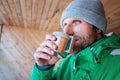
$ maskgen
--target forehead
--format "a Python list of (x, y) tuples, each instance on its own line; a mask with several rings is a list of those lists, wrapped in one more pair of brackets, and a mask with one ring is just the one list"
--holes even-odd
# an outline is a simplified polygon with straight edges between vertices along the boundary
[(78, 20), (83, 21), (82, 19), (72, 18), (68, 18), (64, 19), (63, 23), (70, 21)]
[(63, 24), (67, 22), (71, 22), (77, 20), (79, 20), (83, 22), (87, 22), (81, 19), (75, 18), (66, 18), (65, 20), (64, 18)]
[(75, 18), (66, 18), (65, 20), (64, 18), (63, 25), (67, 23), (67, 24), (75, 22), (79, 21), (78, 20), (82, 22), (82, 24), (91, 25), (93, 25), (81, 19)]
[(73, 20), (79, 20), (81, 19), (73, 18), (68, 18), (64, 19), (63, 23), (64, 21)]

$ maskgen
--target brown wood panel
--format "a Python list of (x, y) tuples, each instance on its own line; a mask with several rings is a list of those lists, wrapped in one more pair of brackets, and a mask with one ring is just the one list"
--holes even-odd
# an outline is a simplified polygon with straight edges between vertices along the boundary
[(12, 21), (12, 17), (10, 8), (8, 3), (7, 0), (1, 0), (4, 6), (4, 10), (7, 12), (7, 16), (8, 15), (10, 20), (9, 21), (10, 25), (13, 25), (14, 22)]
[(40, 24), (41, 19), (42, 20), (41, 16), (42, 17), (44, 5), (45, 4), (45, 0), (39, 0), (38, 8), (37, 17), (35, 28), (39, 28)]
[[(64, 9), (72, 0), (0, 0), (0, 8), (1, 14), (0, 12), (0, 17), (2, 20), (4, 24), (18, 26), (23, 27), (21, 26), (28, 27), (32, 27), (33, 29), (48, 30), (52, 30), (51, 33), (54, 30), (58, 29), (61, 30), (61, 28), (59, 28), (59, 22), (61, 15), (61, 13)], [(103, 4), (104, 4), (107, 18), (108, 22), (108, 28), (107, 32), (109, 32), (113, 29), (117, 29), (115, 28), (120, 26), (120, 22), (119, 17), (120, 19), (120, 1), (118, 0), (102, 0)]]
[(31, 27), (32, 25), (32, 0), (26, 0), (26, 5), (27, 17), (27, 27)]
[[(22, 26), (27, 27), (34, 28), (32, 29), (49, 30), (53, 30), (51, 31), (58, 29), (60, 30), (62, 28), (59, 28), (59, 22), (61, 15), (61, 13), (64, 9), (72, 0), (0, 0), (0, 17), (2, 21), (5, 25), (12, 25), (22, 27)], [(112, 31), (113, 27), (117, 32), (116, 27), (120, 27), (120, 19), (119, 21), (120, 15), (120, 1), (118, 0), (102, 0), (102, 1), (104, 5), (108, 22), (107, 31), (108, 32)], [(57, 27), (54, 27), (55, 26)], [(53, 29), (54, 28), (56, 29)], [(120, 28), (119, 29), (120, 31)]]
[(0, 9), (0, 17), (3, 23), (4, 24), (9, 25), (8, 20), (7, 22), (6, 16), (5, 18), (1, 11)]
[(0, 54), (1, 52), (0, 57), (0, 80), (29, 80), (29, 76), (33, 66), (34, 61), (33, 56), (33, 54), (38, 46), (39, 46), (40, 40), (41, 42), (44, 38), (43, 35), (45, 35), (42, 31), (29, 29), (17, 27), (8, 26), (4, 26), (3, 31), (2, 37), (0, 45), (1, 45), (0, 48)]
[(26, 0), (20, 0), (21, 7), (22, 15), (23, 15), (23, 19), (24, 27), (27, 27), (27, 15), (26, 11), (27, 13), (26, 8)]
[(54, 16), (52, 16), (52, 20), (51, 21), (47, 27), (48, 27), (47, 30), (52, 32), (56, 30), (58, 31), (62, 31), (61, 27), (60, 26), (60, 19), (63, 9), (67, 8), (66, 7), (67, 4), (68, 6), (69, 2), (66, 2), (69, 0), (62, 0), (64, 1), (60, 1), (58, 5), (58, 7), (55, 13), (54, 12)]
[(40, 29), (41, 29), (45, 30), (47, 22), (46, 24), (47, 20), (48, 22), (48, 17), (46, 16), (50, 13), (49, 12), (52, 2), (52, 0), (44, 0), (45, 2), (42, 15), (40, 23)]
[(10, 20), (9, 16), (8, 16), (3, 4), (1, 0), (0, 1), (0, 16), (2, 17), (0, 17), (3, 23), (7, 25), (12, 23), (9, 22), (11, 21)]
[(13, 23), (14, 21), (14, 26), (17, 25), (15, 26), (20, 26), (19, 19), (18, 18), (16, 9), (17, 9), (15, 6), (14, 0), (8, 0), (9, 8), (10, 6), (11, 13), (8, 14), (11, 14), (12, 18)]
[(36, 22), (38, 9), (39, 0), (33, 0), (32, 3), (32, 26), (34, 29)]
[(28, 77), (28, 73), (26, 69), (24, 69), (25, 64), (24, 63), (23, 65), (21, 60), (25, 60), (25, 59), (21, 54), (21, 52), (15, 47), (20, 45), (17, 45), (16, 37), (15, 39), (13, 34), (11, 34), (11, 31), (14, 29), (10, 28), (6, 28), (5, 25), (3, 31), (4, 33), (2, 36), (1, 48), (0, 53), (1, 53), (0, 55), (1, 59), (0, 57), (1, 64), (0, 62), (0, 68), (2, 72), (2, 74), (0, 71), (0, 76), (1, 74), (4, 75), (0, 77), (0, 79), (2, 80), (1, 78), (5, 78), (3, 80), (22, 80), (20, 79), (24, 80), (28, 80), (29, 76)]
[[(17, 14), (19, 22), (19, 26), (23, 27), (24, 25), (23, 21), (23, 17), (21, 7), (20, 0), (14, 0), (14, 2), (16, 9)], [(9, 1), (10, 0), (8, 0), (8, 1)]]
[(44, 25), (43, 30), (46, 30), (49, 26), (49, 22), (50, 24), (51, 20), (59, 10), (58, 7), (60, 0), (53, 0), (51, 4), (50, 8), (48, 12), (48, 14)]

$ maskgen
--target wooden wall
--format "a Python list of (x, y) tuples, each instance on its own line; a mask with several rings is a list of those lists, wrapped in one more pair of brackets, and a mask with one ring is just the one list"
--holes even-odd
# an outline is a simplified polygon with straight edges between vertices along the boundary
[(1, 40), (0, 45), (0, 80), (29, 80), (30, 73), (32, 69), (34, 61), (33, 55), (36, 49), (39, 45), (42, 40), (44, 39), (44, 35), (48, 33), (46, 33), (38, 30), (28, 29), (26, 29), (19, 27), (4, 26)]
[[(29, 76), (34, 62), (33, 55), (40, 42), (44, 39), (45, 34), (50, 33), (57, 30), (61, 30), (60, 26), (59, 25), (59, 19), (61, 15), (62, 10), (66, 7), (71, 0), (0, 0), (0, 21), (2, 21), (4, 25), (3, 30), (2, 36), (0, 44), (0, 80), (29, 80)], [(120, 35), (120, 1), (118, 0), (102, 0), (103, 4), (104, 3), (108, 24), (107, 32), (113, 31)]]
[(59, 26), (59, 24), (55, 24), (59, 22), (58, 19), (60, 16), (61, 12), (63, 9), (68, 3), (69, 2), (73, 0), (0, 0), (0, 18), (2, 19), (3, 23), (4, 24), (13, 26), (30, 27), (35, 28), (36, 30), (36, 28), (41, 30), (52, 29), (54, 29), (50, 27), (54, 27)]
[(108, 22), (107, 25), (107, 33), (113, 31), (111, 32), (116, 32), (119, 36), (120, 34), (120, 0), (100, 0), (103, 2), (105, 9), (107, 21)]
[[(52, 31), (57, 30), (61, 30), (60, 26), (59, 25), (59, 21), (61, 14), (61, 13), (63, 10), (72, 0), (0, 0), (0, 19), (2, 20), (3, 24), (13, 26), (25, 27), (29, 27), (34, 29), (47, 30)], [(101, 0), (103, 3), (105, 7), (106, 14), (108, 22), (108, 25), (107, 32), (114, 31), (118, 34), (120, 35), (120, 0)]]

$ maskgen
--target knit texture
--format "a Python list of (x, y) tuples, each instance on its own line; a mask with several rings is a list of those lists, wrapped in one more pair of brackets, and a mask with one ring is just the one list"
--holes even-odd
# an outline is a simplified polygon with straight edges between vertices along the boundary
[(100, 1), (101, 0), (76, 0), (72, 1), (64, 11), (63, 11), (60, 22), (61, 27), (63, 28), (63, 21), (67, 18), (74, 18), (83, 20), (89, 23), (90, 24), (94, 25), (95, 26), (99, 29), (103, 31), (101, 32), (105, 33), (106, 29), (107, 23), (105, 16), (105, 13), (103, 5)]

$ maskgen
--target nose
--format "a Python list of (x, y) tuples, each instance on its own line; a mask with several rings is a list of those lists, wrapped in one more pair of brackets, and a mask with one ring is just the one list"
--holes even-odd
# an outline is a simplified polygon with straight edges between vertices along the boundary
[(68, 34), (69, 35), (73, 35), (74, 34), (73, 30), (73, 26), (69, 24), (69, 26), (68, 24), (65, 28), (64, 26), (64, 33)]

